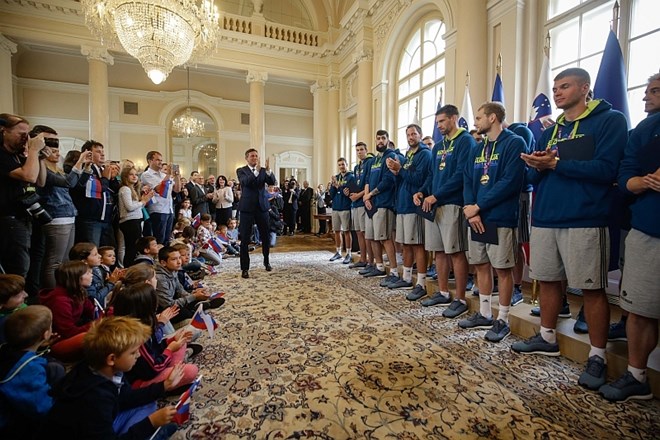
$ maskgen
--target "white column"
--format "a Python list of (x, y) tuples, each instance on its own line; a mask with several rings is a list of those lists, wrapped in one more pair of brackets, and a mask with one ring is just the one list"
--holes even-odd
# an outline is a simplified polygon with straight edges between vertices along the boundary
[(255, 71), (249, 70), (245, 81), (250, 85), (250, 147), (256, 149), (259, 153), (263, 164), (266, 158), (265, 143), (265, 121), (264, 98), (264, 87), (269, 75), (265, 72)]
[(7, 38), (0, 34), (0, 112), (14, 114), (13, 87), (12, 74), (11, 57), (17, 50), (17, 45)]
[(337, 160), (341, 155), (341, 146), (342, 142), (340, 137), (339, 118), (339, 86), (337, 81), (330, 81), (328, 88), (328, 98), (327, 141), (327, 153), (329, 157), (326, 167), (326, 179), (332, 174), (337, 173)]
[[(109, 106), (108, 73), (107, 68), (108, 64), (112, 65), (114, 60), (104, 47), (83, 45), (81, 48), (82, 55), (86, 56), (88, 61), (89, 75), (88, 83), (89, 105), (89, 138), (102, 143), (105, 147), (105, 153), (108, 158), (113, 157), (113, 146), (109, 144)], [(114, 148), (118, 151), (120, 146), (115, 146)]]
[(353, 58), (353, 62), (358, 65), (357, 120), (357, 139), (370, 139), (374, 136), (372, 126), (373, 121), (372, 114), (372, 87), (373, 53), (372, 49), (362, 49), (357, 51)]
[(317, 80), (310, 88), (314, 100), (313, 105), (313, 133), (312, 176), (310, 176), (310, 185), (314, 187), (320, 183), (327, 183), (326, 171), (327, 163), (327, 159), (326, 152), (328, 148), (327, 141), (327, 112), (328, 94), (327, 89)]

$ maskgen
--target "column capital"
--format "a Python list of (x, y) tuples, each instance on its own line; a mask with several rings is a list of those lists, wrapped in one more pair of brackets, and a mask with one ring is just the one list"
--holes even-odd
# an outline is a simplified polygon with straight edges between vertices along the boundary
[(359, 64), (363, 62), (373, 62), (373, 50), (369, 48), (361, 48), (363, 49), (356, 50), (353, 56), (352, 60), (354, 64)]
[(106, 48), (100, 46), (88, 45), (81, 45), (81, 54), (87, 57), (87, 61), (94, 60), (101, 61), (107, 64), (112, 65), (114, 64), (114, 59), (108, 52)]
[(246, 77), (246, 82), (249, 84), (255, 82), (260, 82), (263, 86), (268, 79), (268, 73), (266, 72), (259, 71), (253, 70), (249, 70)]
[(314, 96), (318, 91), (322, 91), (326, 88), (318, 81), (315, 81), (310, 87), (310, 91)]
[(17, 44), (13, 42), (4, 36), (5, 35), (0, 34), (0, 49), (4, 50), (10, 54), (16, 53), (17, 51)]

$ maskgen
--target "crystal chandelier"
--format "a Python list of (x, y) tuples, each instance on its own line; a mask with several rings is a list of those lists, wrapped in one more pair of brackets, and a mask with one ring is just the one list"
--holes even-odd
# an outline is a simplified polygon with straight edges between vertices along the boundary
[(213, 0), (81, 0), (87, 26), (106, 46), (117, 49), (117, 40), (128, 53), (138, 59), (150, 78), (155, 84), (159, 84), (166, 79), (173, 67), (184, 64), (192, 58), (196, 58), (209, 53), (216, 48), (219, 14)]
[(193, 116), (190, 106), (190, 85), (189, 68), (187, 68), (187, 80), (188, 84), (187, 93), (187, 107), (183, 115), (176, 118), (172, 122), (172, 128), (180, 137), (184, 137), (186, 138), (203, 136), (205, 127), (203, 122)]

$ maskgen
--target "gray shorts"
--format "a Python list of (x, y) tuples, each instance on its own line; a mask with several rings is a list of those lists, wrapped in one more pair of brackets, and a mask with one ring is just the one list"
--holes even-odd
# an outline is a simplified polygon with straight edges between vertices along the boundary
[(429, 251), (437, 251), (452, 254), (459, 252), (464, 252), (468, 250), (467, 230), (465, 224), (466, 222), (462, 211), (462, 207), (457, 205), (444, 205), (437, 208), (434, 221), (424, 220), (425, 232), (425, 249)]
[(620, 306), (625, 310), (638, 315), (653, 319), (660, 319), (660, 296), (658, 289), (660, 282), (660, 238), (655, 238), (633, 228), (628, 234), (626, 241), (626, 253), (625, 257), (626, 263), (623, 274), (622, 286), (620, 298)]
[(520, 194), (519, 205), (518, 236), (518, 243), (528, 243), (530, 239), (531, 219), (530, 215), (531, 203), (531, 192), (523, 192)]
[[(395, 223), (395, 216), (392, 210), (385, 208), (378, 208), (371, 219), (367, 219), (367, 226), (365, 232), (365, 238), (382, 241), (392, 238), (392, 233)], [(369, 231), (369, 225), (371, 225), (371, 231)], [(369, 232), (371, 232), (372, 236), (368, 236)]]
[(367, 218), (365, 207), (361, 206), (362, 207), (351, 208), (351, 216), (352, 226), (351, 230), (364, 232), (366, 227), (366, 216)]
[(609, 233), (607, 228), (546, 228), (532, 227), (530, 242), (530, 278), (542, 281), (558, 281), (567, 280), (568, 286), (580, 289), (594, 290), (607, 287), (607, 277), (609, 258)]
[(343, 231), (341, 232), (351, 231), (351, 215), (350, 210), (337, 211), (333, 210), (332, 213), (332, 219), (333, 231), (336, 232)]
[[(479, 264), (490, 263), (493, 268), (498, 269), (506, 269), (514, 267), (516, 262), (517, 248), (517, 234), (514, 228), (497, 228), (498, 241), (497, 245), (490, 244), (469, 240), (468, 260), (470, 264)], [(471, 236), (471, 229), (469, 233)]]
[(402, 244), (409, 245), (424, 245), (424, 224), (425, 220), (419, 215), (415, 213), (408, 213), (406, 214), (396, 214), (396, 236), (395, 241)]

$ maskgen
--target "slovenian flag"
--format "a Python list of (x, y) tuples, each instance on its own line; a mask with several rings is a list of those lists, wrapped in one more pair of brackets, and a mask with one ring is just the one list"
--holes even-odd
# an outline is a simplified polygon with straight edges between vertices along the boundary
[(552, 113), (552, 109), (550, 101), (551, 94), (549, 61), (546, 55), (543, 61), (534, 99), (531, 108), (530, 119), (528, 123), (528, 127), (532, 132), (537, 142), (545, 128), (553, 123), (551, 119)]
[(226, 292), (215, 292), (209, 296), (209, 300), (212, 300), (218, 298), (224, 297), (225, 293)]
[(86, 188), (85, 193), (86, 198), (98, 199), (102, 199), (103, 191), (102, 182), (94, 176), (92, 174), (86, 184)]
[(192, 223), (192, 227), (196, 229), (201, 225), (201, 213), (199, 213), (193, 218)]
[(230, 243), (229, 239), (225, 236), (224, 238), (222, 235), (216, 235), (217, 240), (222, 244), (225, 245), (229, 245)]
[(208, 247), (209, 247), (219, 254), (222, 252), (223, 248), (222, 244), (220, 242), (217, 238), (213, 237), (211, 237), (207, 242)]
[(167, 198), (169, 191), (171, 187), (171, 181), (169, 178), (165, 178), (167, 179), (163, 179), (154, 189), (154, 192), (163, 198)]
[(211, 315), (204, 311), (202, 302), (200, 303), (191, 321), (190, 325), (197, 329), (203, 330), (207, 330), (210, 338), (213, 338), (215, 331), (218, 327), (218, 325)]
[(200, 376), (194, 380), (191, 385), (181, 396), (175, 407), (176, 409), (176, 413), (173, 418), (173, 421), (180, 425), (184, 424), (190, 417), (190, 406), (192, 397), (201, 380), (202, 376)]

